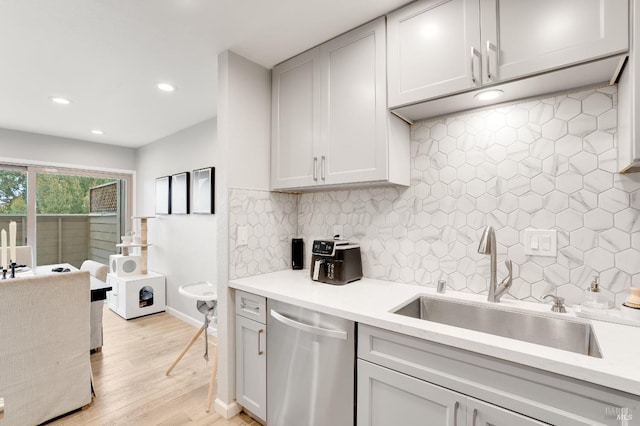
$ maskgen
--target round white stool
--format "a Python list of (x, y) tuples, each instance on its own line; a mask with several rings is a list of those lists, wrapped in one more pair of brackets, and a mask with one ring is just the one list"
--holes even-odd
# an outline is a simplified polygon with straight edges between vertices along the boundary
[[(204, 357), (208, 362), (208, 336), (206, 332), (211, 318), (216, 315), (217, 303), (217, 294), (215, 285), (208, 282), (196, 282), (198, 283), (186, 284), (179, 287), (179, 293), (184, 296), (196, 300), (196, 307), (204, 316), (203, 324), (187, 344), (177, 358), (166, 372), (167, 377), (179, 362), (203, 332), (205, 331), (205, 352)], [(213, 391), (217, 369), (217, 345), (214, 343), (215, 349), (213, 355), (212, 366), (212, 370), (209, 387), (206, 408), (209, 413), (213, 395)]]

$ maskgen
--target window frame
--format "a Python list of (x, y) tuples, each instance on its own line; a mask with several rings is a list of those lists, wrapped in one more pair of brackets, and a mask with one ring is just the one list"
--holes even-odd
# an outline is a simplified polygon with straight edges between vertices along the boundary
[(106, 178), (121, 180), (124, 184), (125, 190), (125, 199), (123, 209), (124, 215), (124, 229), (120, 231), (125, 235), (131, 231), (131, 221), (129, 220), (134, 214), (133, 207), (133, 198), (135, 179), (135, 172), (126, 170), (120, 171), (109, 171), (84, 167), (74, 167), (70, 165), (58, 166), (52, 166), (41, 164), (24, 164), (7, 161), (0, 161), (0, 168), (7, 170), (18, 170), (27, 172), (27, 210), (26, 223), (27, 229), (26, 244), (32, 247), (33, 253), (37, 253), (37, 224), (36, 201), (37, 196), (36, 189), (37, 180), (35, 176), (39, 173)]

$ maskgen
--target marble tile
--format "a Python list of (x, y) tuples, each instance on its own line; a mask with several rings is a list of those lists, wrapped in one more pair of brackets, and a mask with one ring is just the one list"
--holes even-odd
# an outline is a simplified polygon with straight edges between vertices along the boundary
[[(244, 224), (252, 228), (248, 247), (236, 247), (232, 231), (232, 275), (241, 276), (256, 272), (289, 268), (290, 239), (298, 235), (305, 239), (307, 263), (310, 256), (309, 247), (313, 239), (331, 237), (334, 224), (343, 226), (344, 237), (361, 244), (365, 276), (433, 287), (439, 278), (446, 279), (449, 287), (457, 290), (486, 294), (489, 271), (488, 257), (477, 254), (477, 245), (484, 226), (490, 224), (497, 228), (500, 278), (506, 273), (502, 265), (507, 256), (514, 262), (514, 286), (509, 297), (528, 300), (537, 299), (550, 292), (566, 297), (569, 303), (580, 303), (583, 289), (600, 273), (603, 290), (615, 300), (621, 300), (631, 283), (640, 284), (640, 175), (616, 175), (616, 90), (613, 86), (452, 115), (448, 117), (417, 122), (411, 126), (411, 186), (407, 188), (354, 189), (300, 194), (272, 194), (256, 191), (231, 191), (231, 227)], [(557, 229), (560, 250), (556, 259), (524, 255), (523, 230), (530, 227)], [(265, 215), (273, 218), (263, 224)]]
[[(291, 239), (297, 237), (298, 218), (297, 195), (247, 190), (231, 189), (229, 193), (230, 267), (230, 279), (283, 270), (291, 267)], [(247, 245), (239, 246), (236, 239), (238, 226), (247, 226)]]

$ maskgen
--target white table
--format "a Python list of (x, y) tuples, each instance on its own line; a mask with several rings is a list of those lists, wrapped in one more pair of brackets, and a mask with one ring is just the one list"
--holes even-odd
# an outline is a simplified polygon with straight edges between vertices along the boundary
[[(60, 267), (64, 269), (66, 268), (72, 271), (77, 271), (79, 269), (67, 263), (60, 263), (62, 264), (42, 265), (28, 271), (16, 273), (16, 277), (37, 275), (60, 274), (65, 272), (54, 272), (53, 269)], [(106, 292), (112, 290), (112, 287), (106, 283), (90, 275), (91, 300), (92, 302), (106, 299)]]

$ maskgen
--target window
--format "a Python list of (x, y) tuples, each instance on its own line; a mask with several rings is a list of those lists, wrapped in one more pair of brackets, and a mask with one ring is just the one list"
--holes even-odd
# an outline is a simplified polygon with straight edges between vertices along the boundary
[(132, 176), (128, 175), (71, 169), (56, 169), (34, 166), (0, 166), (0, 228), (8, 229), (9, 221), (17, 221), (17, 245), (32, 245), (36, 265), (70, 263), (78, 268), (86, 258), (107, 264), (109, 255), (117, 253), (116, 245), (127, 230), (131, 213), (129, 209), (131, 204), (128, 188), (132, 186)]
[(26, 167), (5, 166), (0, 165), (0, 229), (5, 229), (8, 233), (10, 221), (15, 221), (17, 225), (16, 245), (25, 245), (26, 241), (27, 225), (27, 171)]

